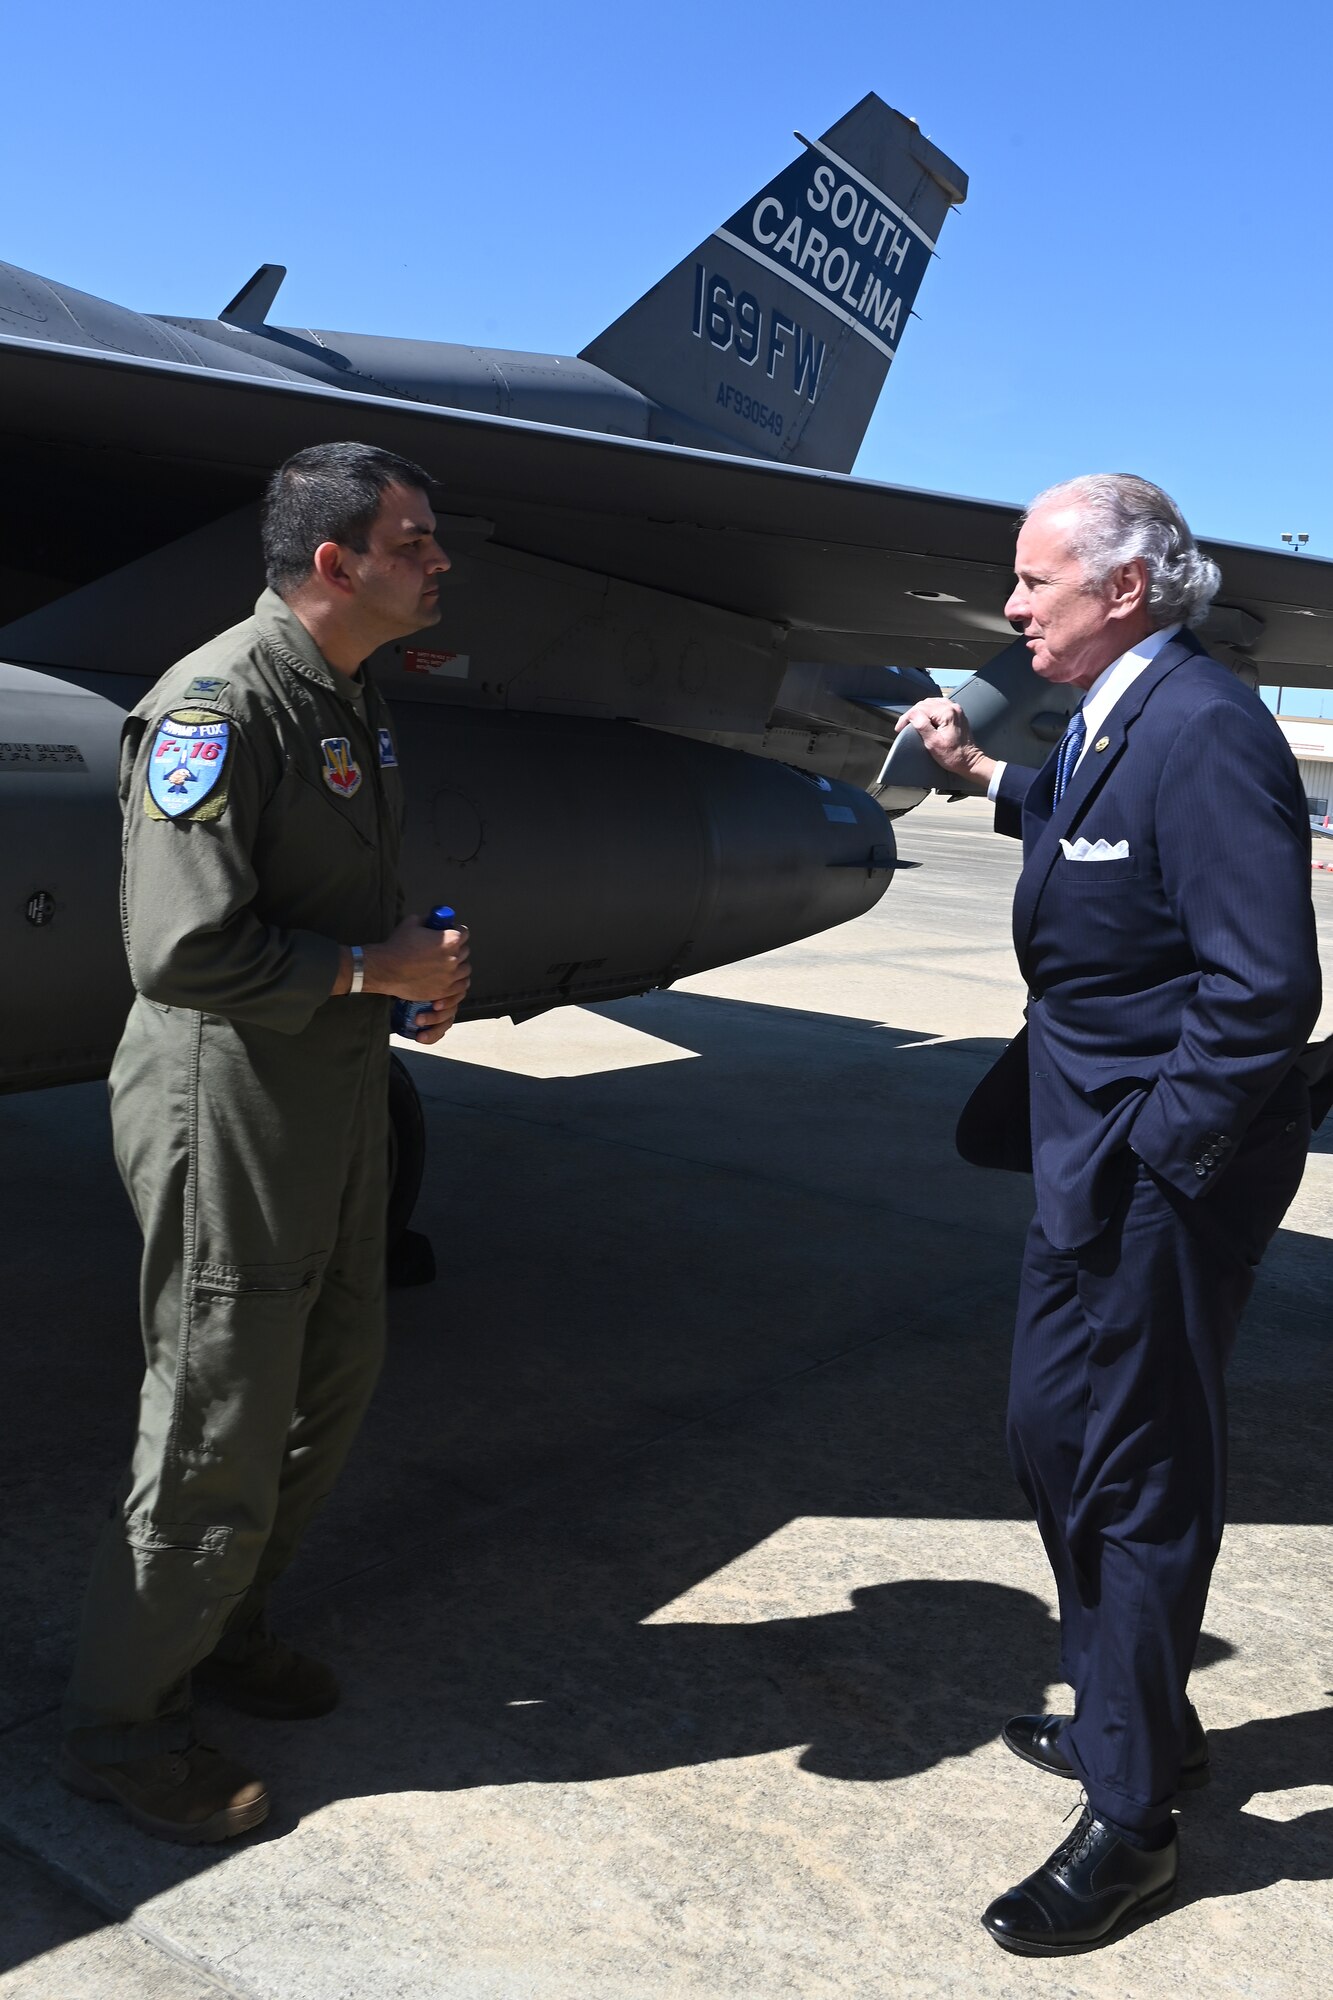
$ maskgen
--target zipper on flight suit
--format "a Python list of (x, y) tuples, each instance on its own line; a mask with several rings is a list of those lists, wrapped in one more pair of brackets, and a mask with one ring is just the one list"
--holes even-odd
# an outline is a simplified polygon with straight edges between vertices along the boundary
[(378, 895), (381, 922), (387, 922), (392, 913), (393, 898), (388, 897), (386, 878), (386, 843), (383, 837), (388, 815), (387, 797), (379, 757), (378, 730), (372, 727), (370, 712), (372, 685), (368, 678), (363, 678), (361, 703), (352, 703), (353, 712), (361, 727), (368, 749), (368, 762), (372, 772), (377, 809), (376, 820), (376, 845), (378, 864)]

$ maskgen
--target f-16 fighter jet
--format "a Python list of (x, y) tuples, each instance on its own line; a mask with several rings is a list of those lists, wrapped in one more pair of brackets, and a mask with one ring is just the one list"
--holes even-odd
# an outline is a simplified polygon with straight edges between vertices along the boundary
[[(870, 94), (797, 156), (577, 356), (550, 357), (275, 324), (283, 267), (264, 264), (215, 319), (144, 314), (0, 263), (0, 429), (7, 467), (0, 518), (0, 1088), (17, 1089), (103, 1074), (123, 1024), (130, 992), (117, 918), (116, 752), (123, 715), (167, 665), (249, 612), (261, 586), (257, 499), (272, 468), (304, 445), (357, 437), (425, 465), (451, 566), (436, 627), (381, 651), (372, 670), (391, 702), (412, 814), (404, 867), (411, 908), (451, 902), (471, 923), (474, 975), (467, 1015), (514, 1015), (641, 992), (842, 922), (872, 907), (892, 880), (892, 817), (939, 780), (912, 734), (893, 744), (893, 722), (946, 669), (977, 673), (962, 701), (991, 754), (1038, 763), (1065, 723), (1004, 624), (1014, 509), (856, 480), (849, 472), (965, 175), (906, 118)], [(1205, 636), (1252, 674), (1309, 681), (1330, 654), (1331, 566), (1212, 545), (1226, 584)]]

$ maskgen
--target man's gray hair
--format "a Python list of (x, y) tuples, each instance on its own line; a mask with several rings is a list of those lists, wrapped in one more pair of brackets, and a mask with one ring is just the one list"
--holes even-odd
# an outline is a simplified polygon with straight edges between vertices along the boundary
[(1044, 490), (1026, 508), (1024, 521), (1040, 510), (1069, 507), (1078, 511), (1068, 540), (1089, 584), (1097, 587), (1120, 565), (1138, 558), (1145, 563), (1148, 581), (1148, 607), (1158, 626), (1197, 621), (1205, 615), (1222, 582), (1218, 566), (1201, 553), (1177, 505), (1163, 490), (1135, 474), (1096, 474), (1077, 477)]

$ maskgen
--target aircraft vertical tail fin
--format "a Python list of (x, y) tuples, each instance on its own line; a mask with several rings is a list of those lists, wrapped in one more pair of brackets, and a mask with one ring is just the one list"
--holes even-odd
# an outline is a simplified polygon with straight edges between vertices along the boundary
[(967, 177), (909, 120), (871, 93), (785, 169), (585, 349), (581, 356), (651, 398), (660, 408), (653, 435), (674, 442), (735, 451), (839, 471), (851, 469), (949, 208), (966, 199)]

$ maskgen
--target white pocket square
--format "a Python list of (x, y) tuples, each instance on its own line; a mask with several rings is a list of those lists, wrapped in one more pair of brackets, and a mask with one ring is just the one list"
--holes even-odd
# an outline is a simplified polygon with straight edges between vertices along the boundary
[(1095, 862), (1129, 858), (1128, 841), (1123, 839), (1113, 844), (1102, 838), (1091, 844), (1084, 837), (1072, 842), (1061, 838), (1061, 846), (1065, 859), (1076, 862)]

